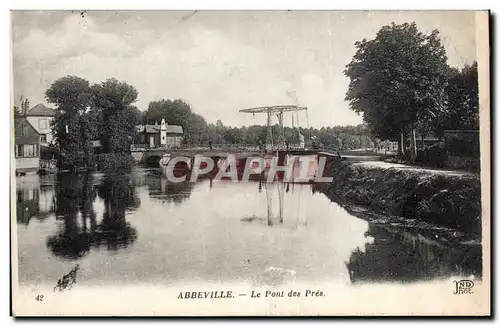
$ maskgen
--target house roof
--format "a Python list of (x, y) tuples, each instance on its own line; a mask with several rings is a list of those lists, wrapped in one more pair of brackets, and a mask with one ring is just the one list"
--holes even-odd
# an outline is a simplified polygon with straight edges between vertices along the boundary
[(23, 125), (28, 125), (31, 129), (32, 127), (33, 131), (37, 134), (40, 134), (28, 120), (24, 117), (18, 117), (14, 119), (14, 125), (15, 129)]
[[(156, 133), (160, 131), (161, 126), (159, 125), (137, 125), (136, 128), (137, 132)], [(183, 134), (183, 130), (182, 126), (174, 125), (166, 125), (167, 133), (179, 134)]]
[[(23, 117), (24, 118), (16, 118), (14, 121), (15, 130), (14, 128), (15, 138), (15, 144), (38, 144), (40, 141), (40, 136), (36, 129), (35, 129), (27, 119)], [(22, 131), (25, 125), (27, 127), (26, 132)]]
[(14, 126), (16, 130), (24, 121), (22, 121), (26, 119), (22, 118), (18, 118), (16, 117), (14, 121)]
[(166, 126), (167, 130), (166, 129), (167, 133), (170, 133), (183, 134), (183, 131), (182, 126), (174, 125), (168, 125)]
[(46, 106), (40, 103), (36, 105), (27, 112), (26, 116), (51, 116), (51, 117), (55, 116), (56, 112), (54, 109), (46, 107)]

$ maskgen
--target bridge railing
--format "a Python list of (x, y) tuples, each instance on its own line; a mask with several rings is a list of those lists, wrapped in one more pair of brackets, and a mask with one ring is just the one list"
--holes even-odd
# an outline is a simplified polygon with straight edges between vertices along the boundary
[(259, 146), (258, 146), (251, 144), (212, 144), (212, 148), (215, 149), (232, 149), (251, 150), (259, 150)]
[(147, 144), (133, 144), (132, 143), (131, 148), (132, 151), (137, 150), (144, 150), (149, 148), (149, 145)]
[(39, 162), (39, 168), (42, 169), (50, 170), (52, 169), (56, 169), (57, 165), (57, 160), (55, 159), (40, 159)]
[[(142, 151), (160, 149), (173, 149), (171, 150), (180, 149), (195, 149), (210, 150), (210, 145), (206, 144), (185, 144), (178, 146), (162, 146), (150, 147), (149, 144), (131, 144), (131, 151)], [(211, 148), (214, 150), (260, 150), (259, 146), (251, 144), (212, 144)]]
[[(218, 143), (210, 145), (205, 143), (203, 144), (183, 144), (179, 146), (162, 146), (150, 147), (149, 144), (135, 144), (131, 145), (131, 150), (134, 151), (159, 150), (157, 149), (184, 150), (182, 149), (189, 150), (197, 149), (202, 150), (247, 150), (251, 151), (258, 150), (265, 150), (267, 146), (263, 145), (259, 146), (254, 144), (228, 144)], [(293, 150), (299, 150), (304, 148), (297, 144), (289, 144), (289, 146), (278, 147), (274, 146), (271, 148), (275, 149), (286, 150), (284, 149)]]

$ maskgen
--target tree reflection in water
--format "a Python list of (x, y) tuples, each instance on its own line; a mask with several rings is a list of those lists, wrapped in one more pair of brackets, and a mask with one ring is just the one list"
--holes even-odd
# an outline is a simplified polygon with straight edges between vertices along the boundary
[[(69, 175), (65, 174), (59, 174), (55, 185), (56, 219), (64, 221), (58, 235), (49, 237), (47, 241), (47, 245), (56, 256), (64, 257), (70, 259), (76, 259), (81, 257), (89, 251), (91, 245), (92, 229), (96, 226), (95, 217), (95, 213), (93, 213), (93, 205), (86, 205), (89, 200), (92, 204), (95, 197), (95, 189), (88, 175), (76, 174)], [(78, 224), (78, 216), (80, 212), (82, 221)], [(87, 224), (91, 225), (90, 231), (87, 228)], [(87, 218), (92, 220), (88, 222)]]
[(107, 174), (104, 178), (99, 187), (99, 197), (104, 200), (105, 209), (102, 222), (98, 227), (98, 232), (95, 233), (94, 242), (98, 245), (105, 245), (108, 250), (116, 250), (119, 248), (126, 247), (137, 239), (137, 233), (135, 229), (131, 227), (125, 218), (126, 210), (134, 210), (140, 206), (140, 202), (136, 195), (130, 179), (129, 175), (125, 174)]
[[(55, 195), (56, 199), (56, 218), (64, 222), (57, 235), (48, 237), (47, 245), (54, 255), (68, 259), (76, 259), (80, 258), (89, 252), (91, 247), (105, 246), (109, 250), (115, 250), (128, 246), (137, 239), (137, 231), (129, 225), (125, 218), (125, 211), (139, 207), (140, 203), (136, 195), (128, 174), (122, 173), (118, 174), (105, 174), (98, 184), (91, 174), (62, 174), (57, 176)], [(97, 195), (104, 201), (104, 211), (102, 220), (98, 223), (94, 205)]]
[(481, 245), (451, 244), (441, 243), (412, 234), (400, 229), (391, 230), (390, 227), (370, 224), (367, 234), (375, 239), (372, 243), (367, 243), (364, 252), (358, 249), (352, 253), (347, 265), (352, 283), (367, 282), (409, 282), (422, 281), (438, 277), (448, 277), (456, 275), (481, 277), (482, 272)]

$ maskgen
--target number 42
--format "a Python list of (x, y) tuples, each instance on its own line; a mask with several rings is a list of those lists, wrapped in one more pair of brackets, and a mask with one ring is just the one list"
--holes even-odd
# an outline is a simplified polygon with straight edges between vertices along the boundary
[(35, 299), (37, 301), (43, 301), (44, 295), (37, 295)]

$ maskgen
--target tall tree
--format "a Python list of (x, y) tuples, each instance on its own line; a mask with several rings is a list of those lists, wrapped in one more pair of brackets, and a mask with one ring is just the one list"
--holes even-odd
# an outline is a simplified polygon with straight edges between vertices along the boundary
[(204, 118), (200, 115), (193, 113), (192, 112), (188, 120), (188, 123), (185, 130), (185, 135), (184, 139), (185, 143), (192, 144), (205, 144), (209, 141), (207, 133), (207, 124)]
[(149, 103), (148, 108), (146, 115), (148, 124), (155, 124), (156, 122), (160, 123), (163, 117), (168, 124), (181, 125), (184, 129), (187, 127), (188, 121), (192, 113), (190, 105), (186, 102), (180, 99), (173, 100), (167, 99), (168, 100), (163, 99), (159, 101), (153, 101)]
[(453, 68), (450, 69), (450, 75), (446, 89), (448, 100), (447, 109), (439, 118), (434, 125), (434, 130), (437, 136), (442, 137), (446, 129), (456, 130), (460, 129), (479, 130), (479, 124), (478, 89), (478, 82), (477, 61), (471, 65), (467, 65), (460, 70)]
[(91, 123), (87, 123), (86, 114), (90, 107), (91, 97), (89, 82), (82, 78), (74, 76), (65, 76), (55, 81), (46, 92), (46, 100), (56, 106), (56, 114), (51, 126), (54, 136), (55, 145), (60, 149), (60, 157), (58, 162), (59, 168), (74, 168), (88, 165), (92, 163), (92, 157), (89, 151), (91, 147), (90, 141), (95, 131), (95, 124)]
[(124, 82), (113, 79), (108, 79), (101, 83), (92, 85), (92, 89), (94, 109), (98, 111), (102, 121), (100, 132), (100, 139), (104, 153), (120, 153), (129, 152), (131, 141), (135, 135), (135, 126), (137, 122), (138, 116), (137, 108), (131, 105), (136, 101), (138, 94), (137, 90), (132, 86)]
[(415, 128), (423, 128), (444, 111), (446, 95), (445, 91), (448, 67), (446, 63), (447, 58), (437, 30), (427, 35), (419, 31), (415, 23), (398, 25), (393, 23), (389, 26), (383, 26), (373, 40), (363, 40), (355, 43), (357, 51), (352, 60), (346, 67), (344, 74), (351, 79), (346, 97), (351, 109), (358, 113), (362, 113), (364, 120), (368, 125), (375, 136), (381, 139), (400, 140), (400, 135), (406, 133)]
[(170, 100), (171, 99), (163, 100), (150, 102), (143, 118), (144, 123), (153, 124), (160, 123), (163, 118), (169, 124), (182, 126), (184, 133), (184, 142), (190, 144), (208, 143), (207, 130), (207, 124), (204, 118), (197, 114), (192, 112), (191, 106), (186, 102), (180, 99)]

